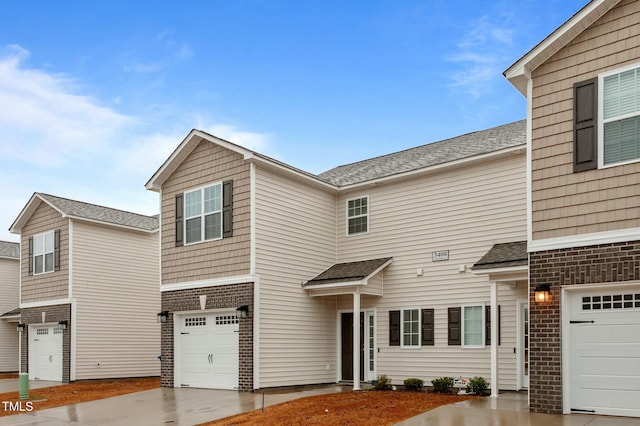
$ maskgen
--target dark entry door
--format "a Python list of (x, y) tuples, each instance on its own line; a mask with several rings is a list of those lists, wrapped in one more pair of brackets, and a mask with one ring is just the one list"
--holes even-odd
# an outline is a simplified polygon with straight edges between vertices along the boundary
[[(353, 380), (353, 313), (341, 313), (341, 358), (342, 364), (341, 368), (342, 372), (342, 380)], [(361, 348), (360, 353), (360, 380), (364, 381), (364, 312), (360, 312), (360, 344)]]

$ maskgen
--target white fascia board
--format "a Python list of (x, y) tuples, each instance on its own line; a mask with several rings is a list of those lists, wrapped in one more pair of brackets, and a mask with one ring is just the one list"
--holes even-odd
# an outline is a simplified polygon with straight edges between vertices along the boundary
[(324, 284), (303, 284), (305, 290), (317, 290), (333, 288), (337, 288), (356, 287), (362, 285), (367, 285), (366, 278), (361, 280), (347, 281), (339, 282)]
[(16, 234), (20, 234), (23, 226), (28, 220), (35, 211), (42, 201), (45, 203), (63, 216), (65, 216), (63, 212), (43, 198), (37, 193), (34, 193), (26, 204), (21, 211), (9, 229), (10, 232)]
[(18, 257), (2, 256), (0, 254), (0, 259), (5, 260), (11, 260), (18, 261), (21, 259)]
[(338, 187), (321, 180), (314, 176), (303, 171), (287, 165), (273, 161), (265, 157), (259, 155), (256, 155), (251, 158), (252, 162), (259, 164), (269, 169), (285, 173), (286, 174), (299, 180), (330, 191), (334, 192), (338, 190)]
[(536, 252), (550, 250), (562, 249), (586, 246), (617, 243), (640, 240), (640, 228), (629, 228), (626, 229), (568, 236), (528, 241), (528, 252)]
[(123, 224), (118, 224), (111, 222), (103, 221), (70, 215), (63, 214), (62, 217), (67, 218), (74, 220), (91, 223), (119, 228), (133, 231), (138, 232), (151, 234), (159, 232), (159, 228), (153, 230), (149, 230), (132, 226), (122, 225)]
[(364, 182), (343, 186), (339, 188), (339, 191), (348, 191), (363, 187), (382, 184), (398, 179), (402, 179), (421, 175), (451, 167), (455, 167), (500, 156), (522, 152), (526, 151), (526, 147), (524, 144), (488, 153), (452, 161), (397, 174), (376, 179), (368, 180)]
[(526, 272), (528, 271), (528, 265), (523, 265), (519, 266), (508, 267), (496, 268), (492, 268), (471, 270), (471, 273), (475, 275), (503, 274), (505, 273)]
[(162, 284), (160, 290), (162, 292), (190, 289), (213, 287), (232, 284), (240, 284), (244, 283), (255, 282), (256, 276), (251, 274), (246, 275), (237, 276), (195, 281), (167, 284)]
[(55, 299), (42, 301), (32, 302), (20, 303), (20, 307), (21, 309), (25, 308), (29, 308), (44, 307), (57, 305), (68, 304), (72, 304), (72, 299), (67, 298), (63, 299)]

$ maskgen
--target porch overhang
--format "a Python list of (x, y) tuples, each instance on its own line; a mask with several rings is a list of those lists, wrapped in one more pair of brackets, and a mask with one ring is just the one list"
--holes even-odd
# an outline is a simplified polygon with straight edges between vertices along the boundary
[(490, 281), (509, 282), (528, 280), (528, 262), (527, 241), (519, 241), (515, 242), (494, 244), (490, 250), (479, 260), (471, 267), (471, 272), (476, 275), (487, 275)]
[(16, 323), (20, 322), (21, 315), (21, 311), (19, 307), (8, 312), (4, 313), (0, 315), (0, 320), (11, 323)]
[(320, 274), (302, 284), (303, 289), (312, 297), (344, 295), (357, 293), (362, 294), (378, 296), (383, 296), (383, 291), (384, 281), (383, 270), (392, 263), (393, 257), (382, 258), (352, 262), (335, 264)]

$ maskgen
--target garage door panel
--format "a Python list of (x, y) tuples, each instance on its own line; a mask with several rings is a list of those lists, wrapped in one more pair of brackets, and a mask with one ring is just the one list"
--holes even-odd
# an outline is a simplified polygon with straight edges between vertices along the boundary
[(53, 325), (41, 325), (30, 327), (29, 348), (29, 376), (30, 380), (62, 381), (62, 341), (63, 331), (55, 324)]
[(600, 414), (640, 417), (640, 338), (640, 310), (634, 304), (614, 305), (615, 300), (629, 300), (639, 289), (625, 289), (616, 291), (608, 288), (600, 288), (571, 293), (567, 299), (569, 316), (569, 374), (570, 378), (569, 391), (570, 396), (569, 400), (570, 408)]

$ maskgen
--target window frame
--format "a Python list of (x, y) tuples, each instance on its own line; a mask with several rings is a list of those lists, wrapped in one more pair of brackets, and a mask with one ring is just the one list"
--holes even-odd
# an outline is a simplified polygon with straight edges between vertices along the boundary
[[(486, 347), (486, 305), (482, 303), (475, 303), (473, 304), (469, 304), (461, 305), (461, 319), (460, 317), (461, 327), (460, 333), (461, 335), (460, 344), (461, 348), (472, 349), (482, 349)], [(467, 344), (465, 337), (465, 326), (466, 322), (465, 317), (465, 313), (467, 308), (480, 308), (481, 312), (481, 318), (480, 330), (481, 334), (480, 338), (481, 344), (478, 345), (474, 344)]]
[[(410, 349), (422, 349), (421, 330), (421, 322), (422, 318), (421, 308), (417, 307), (406, 307), (400, 309), (400, 347)], [(413, 335), (415, 333), (405, 334), (405, 324), (404, 313), (408, 311), (417, 311), (417, 318), (415, 322), (417, 330), (417, 345), (405, 344), (405, 335)], [(413, 319), (410, 321), (413, 323)]]
[(620, 121), (628, 118), (637, 117), (640, 119), (640, 110), (633, 114), (620, 115), (613, 119), (607, 119), (606, 123), (604, 117), (604, 79), (613, 75), (620, 74), (637, 68), (640, 74), (640, 61), (633, 64), (604, 72), (598, 75), (597, 100), (597, 158), (598, 169), (613, 167), (640, 162), (640, 155), (634, 159), (620, 161), (607, 164), (604, 163), (605, 154), (604, 133), (605, 124), (612, 122)]
[[(352, 236), (365, 235), (369, 233), (370, 225), (370, 199), (369, 194), (360, 196), (354, 197), (349, 198), (345, 200), (345, 235), (348, 237)], [(359, 200), (361, 199), (366, 199), (367, 205), (367, 213), (363, 215), (362, 214), (357, 216), (349, 217), (349, 201)], [(366, 231), (362, 232), (358, 232), (352, 233), (349, 232), (349, 219), (356, 219), (362, 217), (366, 217)]]
[[(182, 221), (184, 246), (192, 245), (206, 242), (222, 240), (224, 237), (224, 206), (223, 181), (219, 181), (186, 190), (183, 193), (183, 198), (182, 202), (183, 206), (183, 219)], [(220, 202), (220, 209), (210, 212), (205, 212), (205, 189), (219, 186)], [(220, 236), (216, 238), (205, 238), (206, 234), (206, 217), (218, 213), (220, 216)], [(187, 211), (187, 195), (199, 191), (200, 195), (200, 212), (198, 215), (188, 216)], [(188, 242), (187, 224), (189, 220), (195, 219), (196, 218), (200, 218), (200, 239), (196, 241)]]
[[(52, 230), (33, 235), (33, 251), (31, 260), (32, 264), (33, 275), (40, 275), (48, 273), (56, 272), (56, 263), (55, 256), (56, 249), (55, 234), (56, 230)], [(37, 273), (36, 266), (36, 260), (38, 256), (42, 256), (42, 271)], [(36, 246), (36, 242), (39, 237), (42, 237), (42, 252), (38, 253)], [(51, 236), (51, 245), (52, 243), (51, 251), (46, 251), (47, 234)], [(46, 258), (49, 253), (51, 256), (51, 269), (47, 271), (46, 264)]]

